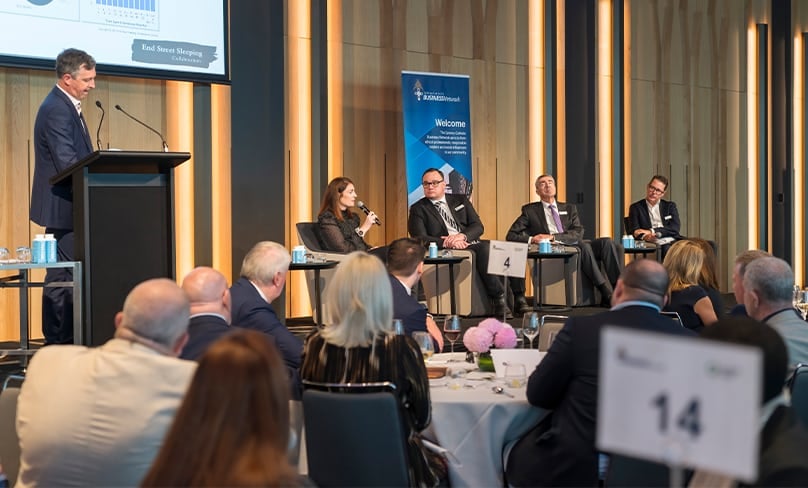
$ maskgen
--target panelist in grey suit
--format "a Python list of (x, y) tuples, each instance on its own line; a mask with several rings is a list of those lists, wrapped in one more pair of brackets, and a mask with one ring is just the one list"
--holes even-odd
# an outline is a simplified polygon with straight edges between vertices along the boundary
[[(35, 166), (29, 220), (44, 227), (46, 233), (53, 234), (57, 241), (58, 261), (73, 261), (73, 215), (72, 188), (68, 185), (51, 185), (49, 179), (93, 152), (93, 144), (82, 114), (82, 102), (95, 86), (95, 60), (86, 52), (75, 49), (67, 49), (58, 55), (55, 67), (57, 78), (56, 85), (45, 98), (37, 113), (34, 129)], [(72, 292), (69, 287), (46, 287), (43, 292), (42, 328), (46, 344), (73, 343)], [(66, 269), (48, 269), (44, 282), (72, 281), (72, 272)]]
[(478, 272), (482, 278), (488, 295), (493, 302), (495, 317), (510, 314), (501, 281), (497, 276), (488, 274), (489, 242), (479, 240), (484, 231), (483, 224), (468, 198), (462, 195), (446, 194), (446, 184), (443, 172), (435, 168), (429, 168), (421, 175), (425, 197), (411, 205), (408, 222), (408, 230), (411, 236), (425, 243), (435, 242), (440, 249), (468, 249), (476, 255), (475, 264)]
[[(609, 306), (613, 289), (623, 268), (623, 248), (610, 238), (599, 238), (589, 242), (584, 242), (584, 229), (579, 219), (576, 205), (556, 201), (556, 187), (554, 177), (550, 175), (540, 175), (535, 182), (536, 193), (542, 201), (524, 205), (520, 215), (511, 226), (505, 240), (518, 242), (537, 243), (544, 238), (579, 248), (582, 272), (601, 293), (603, 305)], [(531, 309), (524, 298), (525, 284), (523, 278), (515, 278), (510, 281), (514, 295), (514, 308), (523, 312)], [(602, 262), (606, 274), (599, 268)]]

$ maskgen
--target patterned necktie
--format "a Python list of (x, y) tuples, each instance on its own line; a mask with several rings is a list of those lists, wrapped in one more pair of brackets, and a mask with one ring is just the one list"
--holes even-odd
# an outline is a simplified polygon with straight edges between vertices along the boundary
[(563, 233), (564, 229), (562, 224), (560, 220), (560, 218), (555, 205), (550, 205), (551, 211), (558, 233)]
[(461, 230), (454, 219), (449, 211), (445, 207), (444, 209), (445, 202), (439, 201), (435, 202), (435, 206), (445, 223), (447, 227), (447, 230), (453, 230), (457, 232)]

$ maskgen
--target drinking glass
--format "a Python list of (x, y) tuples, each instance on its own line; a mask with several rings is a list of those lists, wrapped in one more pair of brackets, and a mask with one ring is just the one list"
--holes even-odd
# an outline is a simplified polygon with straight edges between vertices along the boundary
[(462, 332), (461, 323), (460, 319), (458, 315), (449, 315), (444, 319), (443, 331), (446, 338), (450, 343), (451, 351), (453, 354), (454, 350), (454, 344), (459, 338)]
[(534, 312), (528, 312), (523, 317), (523, 321), (522, 326), (524, 335), (530, 340), (530, 348), (533, 349), (533, 341), (535, 337), (539, 334), (539, 318), (538, 313)]
[(798, 302), (799, 304), (802, 300), (802, 290), (800, 286), (795, 284), (793, 287), (793, 297), (792, 302), (794, 307), (798, 309)]
[(520, 388), (526, 385), (526, 369), (524, 364), (518, 363), (508, 363), (506, 366), (504, 377), (506, 385), (511, 388)]
[(804, 321), (808, 315), (808, 290), (800, 292), (800, 297), (798, 303), (796, 305), (802, 316)]
[(393, 322), (393, 329), (395, 334), (398, 335), (404, 335), (405, 333), (402, 320), (400, 319), (394, 319)]
[(425, 362), (428, 362), (429, 358), (434, 354), (434, 346), (432, 338), (428, 332), (414, 332), (412, 336), (418, 345), (422, 353)]
[(20, 246), (16, 248), (16, 257), (17, 261), (22, 263), (26, 263), (30, 262), (31, 258), (31, 251), (29, 247), (25, 246)]
[(8, 249), (4, 247), (0, 247), (0, 261), (7, 261), (9, 258), (9, 251)]

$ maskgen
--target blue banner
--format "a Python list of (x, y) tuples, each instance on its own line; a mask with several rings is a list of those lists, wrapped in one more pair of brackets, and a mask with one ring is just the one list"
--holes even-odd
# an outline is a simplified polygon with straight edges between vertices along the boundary
[(421, 181), (422, 172), (431, 167), (438, 168), (445, 174), (447, 181), (447, 193), (470, 195), (472, 186), (471, 140), (469, 97), (469, 76), (459, 75), (402, 71), (402, 107), (408, 195), (408, 207), (424, 196)]

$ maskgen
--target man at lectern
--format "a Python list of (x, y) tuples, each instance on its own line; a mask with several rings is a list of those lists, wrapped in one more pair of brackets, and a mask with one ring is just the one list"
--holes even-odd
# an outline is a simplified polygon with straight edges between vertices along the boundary
[[(92, 140), (82, 113), (82, 101), (95, 86), (96, 71), (94, 58), (82, 50), (66, 49), (57, 56), (55, 67), (57, 78), (56, 85), (42, 102), (37, 114), (34, 129), (35, 166), (30, 213), (30, 219), (35, 223), (44, 227), (46, 233), (53, 234), (57, 241), (58, 261), (73, 261), (73, 215), (72, 188), (68, 185), (50, 185), (49, 179), (93, 152)], [(73, 343), (72, 294), (70, 287), (45, 287), (43, 293), (42, 326), (46, 344)], [(72, 272), (66, 269), (48, 269), (44, 282), (72, 281)]]

